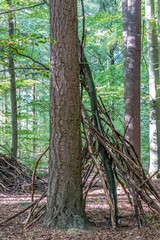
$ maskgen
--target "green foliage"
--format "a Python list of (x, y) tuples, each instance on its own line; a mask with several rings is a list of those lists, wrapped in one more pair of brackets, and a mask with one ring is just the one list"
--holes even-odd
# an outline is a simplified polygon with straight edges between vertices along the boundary
[[(2, 80), (0, 83), (0, 91), (1, 95), (0, 100), (2, 117), (0, 117), (0, 143), (5, 146), (10, 150), (11, 142), (11, 117), (10, 94), (10, 86), (8, 70), (8, 52), (10, 45), (12, 48), (13, 57), (14, 55), (16, 82), (18, 111), (18, 130), (19, 140), (18, 155), (25, 163), (30, 165), (33, 160), (48, 146), (49, 136), (49, 74), (44, 70), (35, 70), (38, 68), (42, 69), (43, 67), (36, 62), (38, 62), (42, 63), (47, 66), (49, 65), (49, 46), (50, 42), (49, 33), (49, 14), (48, 7), (44, 4), (37, 7), (14, 12), (15, 27), (14, 34), (11, 41), (8, 35), (8, 21), (9, 13), (3, 15), (3, 24), (1, 24), (0, 39), (1, 37), (0, 48), (1, 53), (0, 58), (1, 65), (0, 66), (0, 70), (4, 72), (0, 72), (0, 76)], [(32, 6), (40, 2), (38, 1), (21, 1), (13, 0), (12, 5), (13, 9), (17, 9)], [(1, 6), (1, 12), (8, 11), (7, 1), (2, 1)], [(31, 58), (24, 57), (23, 55), (29, 56)], [(36, 61), (32, 61), (33, 58)]]
[[(49, 71), (44, 70), (42, 66), (37, 62), (41, 63), (49, 68), (49, 50), (50, 43), (56, 44), (55, 40), (49, 38), (49, 7), (45, 4), (37, 7), (14, 12), (15, 28), (14, 35), (11, 40), (8, 35), (8, 19), (10, 13), (2, 15), (0, 30), (0, 72), (0, 143), (10, 149), (11, 141), (11, 117), (10, 94), (10, 86), (8, 70), (8, 55), (9, 47), (12, 47), (12, 52), (14, 55), (16, 80), (18, 111), (18, 128), (19, 140), (18, 155), (25, 163), (32, 167), (38, 155), (48, 146), (49, 138)], [(108, 110), (117, 130), (124, 134), (123, 117), (124, 106), (123, 99), (123, 58), (122, 54), (123, 50), (122, 27), (121, 1), (117, 0), (111, 1), (107, 0), (84, 0), (85, 16), (85, 32), (86, 36), (85, 43), (85, 53), (91, 68), (97, 91), (97, 96), (101, 96)], [(147, 167), (149, 159), (149, 109), (148, 86), (148, 70), (146, 54), (147, 50), (146, 33), (144, 17), (144, 3), (142, 0), (142, 88), (141, 109), (142, 157), (142, 161)], [(17, 9), (32, 6), (41, 2), (38, 0), (12, 0), (13, 4), (13, 9)], [(82, 23), (83, 19), (81, 5), (81, 1), (79, 1), (78, 11), (79, 23), (79, 38), (82, 39)], [(1, 0), (1, 12), (8, 11), (9, 7), (6, 0)], [(83, 99), (85, 106), (89, 109), (90, 105), (87, 93), (84, 92)], [(24, 55), (31, 57), (29, 58), (25, 57)]]

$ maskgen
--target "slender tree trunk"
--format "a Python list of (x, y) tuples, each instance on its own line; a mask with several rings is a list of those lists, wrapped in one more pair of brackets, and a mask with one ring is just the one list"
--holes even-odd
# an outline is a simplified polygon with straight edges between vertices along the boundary
[(8, 115), (7, 117), (8, 113), (8, 104), (7, 106), (8, 99), (8, 95), (6, 90), (4, 94), (4, 99), (5, 103), (3, 104), (5, 104), (4, 109), (4, 115), (5, 119), (4, 126), (4, 133), (6, 133), (7, 126), (8, 122)]
[(1, 135), (3, 132), (5, 133), (5, 95), (2, 95), (0, 99), (0, 120), (1, 128), (3, 131), (1, 131)]
[[(7, 117), (8, 119), (7, 113), (8, 115), (8, 91), (6, 90), (5, 89), (3, 97), (4, 101), (4, 112), (3, 110), (4, 117), (3, 132), (6, 133), (7, 125), (8, 121)], [(4, 73), (3, 71), (4, 79), (6, 82), (6, 75), (5, 66), (4, 68)], [(3, 100), (2, 103), (3, 105)]]
[(50, 74), (50, 146), (49, 179), (47, 206), (47, 211), (45, 221), (45, 225), (60, 228), (86, 228), (86, 219), (83, 207), (82, 189), (81, 180), (81, 125), (80, 102), (79, 77), (78, 48), (78, 33), (77, 10), (77, 0), (67, 0), (63, 1), (55, 0), (50, 0), (50, 22), (51, 40), (57, 42), (51, 44), (51, 52), (50, 63), (51, 65)]
[(124, 102), (126, 102), (127, 92), (127, 47), (128, 31), (128, 0), (123, 0), (122, 3), (123, 20), (123, 62), (124, 68), (123, 66), (124, 75), (123, 73), (124, 77)]
[[(138, 156), (140, 157), (140, 70), (141, 48), (141, 0), (128, 0), (128, 5), (124, 6), (125, 2), (123, 0), (123, 8), (126, 8), (127, 12), (126, 11), (123, 18), (124, 22), (124, 52), (125, 53), (124, 58), (124, 92), (125, 114), (125, 136), (128, 141), (132, 144)], [(126, 21), (128, 18), (128, 24)], [(127, 46), (127, 52), (125, 51)], [(125, 44), (127, 40), (127, 45)]]
[(158, 92), (159, 84), (159, 71), (158, 66), (159, 68), (158, 59), (158, 45), (156, 27), (156, 23), (154, 17), (154, 0), (146, 0), (145, 5), (146, 16), (147, 34), (148, 47), (149, 57), (149, 84), (150, 106), (150, 123), (149, 127), (150, 145), (150, 165), (149, 170), (150, 174), (151, 174), (155, 173), (158, 169), (159, 168), (158, 164), (159, 158), (160, 157), (158, 147), (160, 143), (160, 138), (158, 138), (158, 131), (160, 131), (160, 93)]
[[(158, 162), (159, 160), (158, 164), (158, 168), (160, 169), (160, 88), (159, 90), (160, 82), (160, 69), (159, 71), (159, 79), (157, 89), (157, 99), (158, 105), (157, 103), (158, 118), (157, 116), (158, 120), (158, 157), (159, 155)], [(158, 0), (158, 54), (159, 66), (159, 70), (160, 68), (160, 0)], [(160, 173), (159, 174), (160, 176)]]
[(33, 154), (35, 154), (36, 148), (36, 136), (35, 136), (37, 128), (36, 115), (36, 108), (35, 104), (36, 100), (36, 86), (34, 82), (33, 87), (33, 91), (32, 89), (33, 93), (33, 110), (32, 108), (33, 114)]
[[(18, 137), (17, 120), (17, 108), (16, 91), (15, 77), (14, 64), (14, 60), (11, 48), (9, 48), (8, 61), (9, 59), (9, 66), (10, 84), (11, 100), (11, 104), (12, 122), (12, 144), (11, 153), (13, 158), (16, 157), (17, 157)], [(13, 39), (14, 31), (14, 24), (13, 13), (9, 14), (9, 20), (8, 18), (9, 26), (9, 35), (11, 41)], [(8, 3), (11, 9), (12, 6), (12, 4), (11, 0), (7, 0)]]

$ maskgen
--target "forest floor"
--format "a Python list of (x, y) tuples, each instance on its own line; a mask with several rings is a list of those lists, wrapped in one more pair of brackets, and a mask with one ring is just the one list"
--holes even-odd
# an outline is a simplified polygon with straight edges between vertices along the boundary
[[(108, 212), (108, 208), (105, 197), (103, 193), (103, 189), (99, 187), (95, 187), (89, 194), (87, 200), (86, 207), (86, 211), (89, 218), (95, 223), (95, 227), (89, 230), (81, 230), (71, 229), (67, 231), (63, 231), (45, 228), (41, 222), (37, 222), (29, 228), (25, 230), (24, 227), (24, 222), (27, 216), (27, 213), (25, 213), (16, 218), (4, 225), (0, 227), (0, 240), (62, 240), (60, 239), (67, 240), (124, 240), (160, 240), (160, 218), (152, 214), (146, 206), (144, 206), (146, 214), (147, 223), (140, 229), (138, 229), (134, 216), (134, 211), (133, 207), (129, 204), (126, 196), (123, 191), (119, 186), (118, 191), (118, 199), (119, 207), (120, 223), (120, 227), (115, 230), (107, 227)], [(21, 210), (25, 207), (30, 203), (30, 193), (25, 193), (23, 194), (0, 194), (0, 221), (12, 215)], [(160, 180), (156, 180), (156, 184), (160, 191)], [(36, 197), (38, 198), (40, 194), (36, 193)]]

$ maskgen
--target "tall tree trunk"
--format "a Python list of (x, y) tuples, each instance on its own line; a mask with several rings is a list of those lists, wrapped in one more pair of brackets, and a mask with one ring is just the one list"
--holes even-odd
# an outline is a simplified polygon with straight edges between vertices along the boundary
[(145, 5), (146, 16), (147, 36), (148, 45), (149, 59), (149, 84), (150, 106), (150, 122), (149, 126), (150, 146), (150, 165), (149, 170), (150, 174), (151, 174), (155, 173), (158, 169), (159, 168), (158, 163), (160, 155), (159, 156), (160, 138), (158, 138), (158, 133), (160, 130), (160, 92), (158, 92), (159, 84), (159, 71), (158, 66), (159, 68), (158, 59), (158, 45), (156, 27), (156, 23), (154, 17), (154, 0), (146, 0)]
[(55, 0), (50, 0), (50, 22), (51, 40), (56, 41), (55, 44), (51, 43), (50, 72), (50, 151), (49, 174), (49, 180), (47, 204), (47, 211), (45, 221), (45, 225), (60, 228), (70, 228), (74, 227), (79, 228), (85, 228), (87, 223), (83, 207), (82, 189), (81, 180), (81, 125), (80, 102), (79, 77), (78, 48), (78, 33), (77, 10), (77, 0), (67, 0), (63, 1)]
[[(124, 92), (125, 114), (125, 134), (126, 138), (133, 146), (138, 156), (140, 157), (140, 70), (141, 48), (141, 0), (129, 0), (126, 3), (127, 12), (123, 18), (124, 22), (125, 46), (124, 51), (126, 51), (126, 46), (127, 48), (127, 52), (125, 52), (124, 62), (125, 69), (124, 72)], [(123, 9), (124, 7), (125, 0), (123, 3)], [(126, 19), (129, 19), (127, 24)], [(127, 39), (127, 46), (126, 45), (126, 37)], [(127, 35), (125, 34), (127, 29)]]
[[(131, 143), (135, 150), (136, 154), (140, 157), (140, 148), (141, 150), (140, 141), (140, 70), (141, 48), (141, 0), (124, 0), (122, 5), (123, 9), (123, 28), (124, 50), (123, 54), (124, 58), (123, 60), (124, 62), (124, 109), (125, 131), (125, 136), (127, 140)], [(128, 186), (133, 199), (135, 212), (135, 216), (137, 220), (138, 226), (140, 229), (141, 225), (141, 221), (138, 208), (138, 200), (135, 188)], [(133, 175), (133, 172), (130, 172), (130, 175)]]
[[(12, 122), (12, 146), (11, 150), (12, 158), (17, 157), (18, 136), (17, 121), (17, 108), (16, 91), (15, 77), (14, 64), (14, 60), (11, 48), (9, 46), (9, 52), (8, 56), (9, 64), (10, 85), (11, 99), (11, 104)], [(12, 41), (14, 33), (14, 20), (12, 12), (11, 14), (10, 12), (8, 21), (9, 23), (9, 36), (11, 41)], [(8, 3), (11, 9), (12, 6), (12, 2), (11, 0), (7, 0)], [(11, 42), (10, 44), (12, 44)]]

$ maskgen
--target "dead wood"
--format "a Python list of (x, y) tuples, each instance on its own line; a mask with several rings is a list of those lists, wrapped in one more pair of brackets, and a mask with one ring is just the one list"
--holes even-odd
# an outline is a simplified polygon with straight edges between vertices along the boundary
[[(149, 179), (146, 175), (146, 171), (143, 168), (141, 163), (136, 154), (133, 148), (129, 142), (116, 131), (107, 111), (103, 103), (102, 106), (99, 103), (99, 108), (102, 116), (103, 113), (102, 119), (105, 119), (105, 123), (107, 123), (108, 127), (107, 131), (103, 134), (98, 132), (95, 128), (86, 110), (82, 104), (82, 108), (84, 115), (84, 119), (83, 121), (88, 131), (96, 141), (101, 143), (104, 147), (110, 156), (113, 162), (115, 167), (115, 171), (117, 176), (119, 175), (121, 180), (120, 184), (124, 182), (128, 189), (128, 190), (124, 192), (130, 192), (131, 196), (134, 201), (135, 210), (135, 214), (137, 217), (137, 222), (140, 227), (140, 222), (139, 218), (142, 213), (143, 215), (143, 209), (141, 203), (141, 199), (150, 207), (155, 210), (160, 214), (160, 208), (156, 202), (160, 203), (160, 198), (155, 186), (150, 180), (152, 176)], [(113, 137), (108, 137), (110, 131), (110, 136)], [(123, 189), (125, 184), (122, 184)], [(102, 104), (102, 99), (101, 102)]]
[[(101, 99), (99, 104), (98, 102), (100, 116), (106, 127), (104, 133), (100, 132), (94, 127), (92, 118), (88, 115), (87, 111), (82, 104), (82, 117), (84, 140), (84, 145), (82, 153), (82, 182), (84, 197), (84, 203), (88, 193), (99, 179), (100, 178), (107, 202), (106, 203), (110, 205), (112, 227), (115, 227), (114, 205), (110, 198), (104, 170), (104, 164), (100, 156), (98, 147), (100, 143), (107, 152), (109, 157), (112, 162), (114, 173), (117, 180), (124, 190), (130, 203), (134, 205), (135, 215), (137, 221), (137, 225), (141, 228), (141, 222), (145, 220), (145, 216), (142, 203), (145, 202), (152, 211), (160, 215), (160, 206), (159, 208), (160, 201), (159, 194), (155, 186), (151, 180), (154, 175), (150, 176), (147, 171), (143, 168), (139, 158), (138, 158), (132, 145), (116, 130), (108, 113)], [(0, 154), (0, 188), (4, 191), (13, 190), (22, 185), (22, 181), (28, 182), (31, 187), (31, 198), (33, 203), (21, 211), (1, 222), (0, 224), (4, 224), (30, 209), (26, 222), (25, 228), (27, 228), (40, 219), (45, 212), (46, 204), (41, 206), (40, 202), (46, 195), (46, 191), (38, 200), (34, 201), (34, 194), (35, 178), (38, 164), (42, 157), (48, 150), (48, 147), (37, 160), (31, 179), (28, 174), (24, 174), (23, 168), (19, 167), (19, 164), (14, 164), (9, 157)]]
[(39, 163), (42, 158), (47, 152), (49, 149), (49, 147), (47, 147), (47, 148), (40, 156), (36, 162), (32, 175), (32, 178), (31, 191), (32, 189), (31, 198), (32, 203), (34, 200), (35, 184), (35, 181), (37, 168)]
[(31, 178), (27, 172), (23, 169), (23, 165), (21, 165), (15, 158), (14, 160), (1, 153), (0, 154), (0, 174), (1, 192), (20, 191), (22, 187), (23, 184), (27, 184), (31, 182)]
[(28, 206), (22, 210), (17, 213), (15, 213), (15, 214), (0, 222), (0, 225), (2, 225), (8, 222), (17, 217), (28, 210), (29, 209), (33, 207), (33, 206), (38, 204), (41, 200), (47, 196), (47, 194), (48, 193), (44, 192), (39, 199), (38, 199), (33, 202)]

